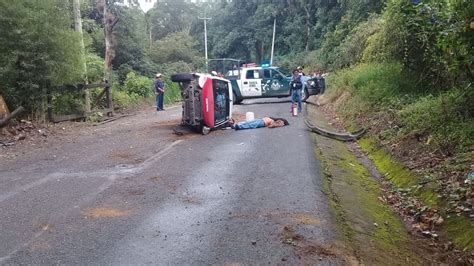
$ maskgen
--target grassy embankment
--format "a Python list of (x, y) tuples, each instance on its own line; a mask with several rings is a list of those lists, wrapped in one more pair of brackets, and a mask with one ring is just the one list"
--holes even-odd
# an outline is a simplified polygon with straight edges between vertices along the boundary
[[(393, 185), (393, 189), (408, 197), (418, 199), (422, 206), (405, 206), (408, 212), (421, 216), (425, 213), (435, 213), (436, 221), (441, 221), (437, 229), (462, 249), (474, 251), (474, 222), (468, 217), (472, 214), (473, 182), (468, 180), (467, 175), (472, 169), (474, 154), (474, 113), (473, 108), (474, 94), (471, 88), (451, 88), (432, 95), (429, 89), (421, 89), (411, 82), (415, 79), (402, 72), (399, 64), (365, 64), (331, 74), (327, 80), (328, 88), (325, 100), (331, 103), (349, 131), (363, 125), (371, 129), (366, 139), (360, 141), (360, 145), (369, 155), (378, 169)], [(408, 170), (408, 164), (412, 170)]]
[[(355, 258), (357, 264), (380, 265), (384, 264), (399, 265), (409, 262), (415, 264), (422, 264), (426, 261), (418, 255), (406, 229), (398, 216), (379, 199), (383, 196), (380, 186), (376, 180), (372, 178), (369, 171), (348, 148), (345, 143), (327, 138), (316, 134), (312, 134), (315, 145), (315, 154), (319, 161), (322, 174), (322, 184), (323, 190), (328, 197), (334, 219), (332, 223), (336, 226), (338, 234), (336, 245), (341, 256), (349, 262), (348, 258)], [(322, 113), (316, 108), (308, 108), (308, 119), (329, 130), (334, 131)]]

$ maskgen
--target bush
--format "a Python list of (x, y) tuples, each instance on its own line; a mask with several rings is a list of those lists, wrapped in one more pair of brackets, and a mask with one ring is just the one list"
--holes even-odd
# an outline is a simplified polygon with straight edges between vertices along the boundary
[(342, 43), (338, 46), (338, 55), (335, 59), (333, 63), (333, 67), (337, 69), (351, 66), (361, 62), (362, 57), (367, 45), (367, 40), (372, 36), (378, 31), (380, 30), (380, 25), (382, 20), (377, 16), (372, 16), (366, 21), (361, 23), (355, 28), (351, 30), (350, 34), (346, 36)]
[(120, 90), (116, 89), (112, 89), (112, 95), (114, 103), (114, 108), (122, 109), (139, 105), (143, 99), (143, 98), (136, 94), (128, 94), (127, 92)]
[(471, 66), (474, 60), (472, 52), (472, 44), (474, 40), (474, 36), (469, 28), (469, 23), (472, 19), (472, 14), (474, 10), (474, 1), (424, 1), (419, 4), (414, 4), (410, 1), (395, 0), (389, 2), (382, 16), (382, 23), (379, 31), (369, 38), (368, 43), (363, 55), (363, 61), (368, 62), (384, 62), (396, 60), (402, 63), (405, 71), (417, 74), (415, 81), (422, 85), (414, 88), (421, 92), (426, 92), (427, 87), (431, 90), (444, 91), (452, 87), (461, 86), (471, 82), (473, 74)]
[(54, 113), (63, 114), (69, 114), (76, 113), (84, 111), (84, 97), (82, 93), (74, 92), (70, 92), (66, 93), (58, 93), (53, 95), (53, 99), (54, 107), (53, 106)]
[(130, 95), (135, 94), (144, 98), (148, 97), (154, 93), (153, 88), (153, 81), (149, 78), (141, 76), (138, 75), (133, 72), (129, 72), (126, 77), (124, 84), (123, 89), (126, 93)]
[(337, 72), (330, 75), (327, 82), (328, 86), (328, 95), (329, 99), (334, 100), (338, 98), (344, 91), (348, 91), (356, 97), (361, 98), (367, 105), (375, 110), (388, 109), (386, 108), (397, 109), (404, 104), (411, 102), (416, 96), (412, 91), (413, 86), (410, 82), (411, 78), (403, 73), (401, 65), (397, 63), (373, 63), (369, 64), (361, 64), (355, 67)]
[(165, 79), (166, 89), (165, 96), (164, 98), (165, 104), (170, 104), (176, 102), (181, 101), (181, 90), (178, 84), (167, 79)]
[(441, 150), (445, 153), (454, 153), (467, 151), (474, 143), (474, 105), (474, 91), (469, 85), (463, 89), (454, 88), (442, 93), (424, 95), (420, 93), (413, 93), (414, 89), (412, 83), (414, 78), (404, 76), (401, 65), (396, 63), (374, 63), (359, 65), (353, 68), (344, 70), (331, 74), (328, 79), (327, 97), (331, 102), (335, 102), (338, 113), (348, 121), (365, 121), (366, 126), (375, 126), (384, 132), (384, 138), (392, 141), (396, 138), (403, 138), (407, 136), (416, 136), (427, 141), (433, 148)]
[(453, 89), (449, 91), (436, 96), (430, 95), (422, 97), (412, 104), (405, 106), (399, 113), (403, 128), (404, 134), (418, 134), (426, 137), (429, 143), (442, 150), (446, 153), (452, 153), (458, 151), (467, 151), (474, 142), (474, 113), (469, 104), (474, 100), (474, 93), (468, 91), (457, 89)]
[(100, 57), (97, 55), (92, 53), (88, 53), (86, 56), (87, 68), (87, 77), (90, 83), (98, 83), (102, 81), (104, 72), (104, 60)]

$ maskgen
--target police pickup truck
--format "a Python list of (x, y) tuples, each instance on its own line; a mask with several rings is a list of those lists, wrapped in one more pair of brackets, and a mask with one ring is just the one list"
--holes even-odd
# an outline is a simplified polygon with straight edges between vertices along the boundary
[[(224, 77), (232, 82), (233, 98), (234, 104), (240, 104), (244, 99), (278, 97), (287, 97), (291, 95), (290, 88), (291, 75), (287, 75), (277, 67), (267, 67), (256, 66), (252, 67), (243, 67), (225, 72)], [(306, 76), (304, 76), (305, 87), (301, 95), (304, 102), (310, 95), (315, 95), (324, 91), (325, 84), (324, 82), (324, 78), (313, 78)]]

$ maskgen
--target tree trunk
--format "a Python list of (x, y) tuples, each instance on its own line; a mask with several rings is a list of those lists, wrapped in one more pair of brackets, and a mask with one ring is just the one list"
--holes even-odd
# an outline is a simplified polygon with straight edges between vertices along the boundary
[(5, 117), (6, 118), (0, 119), (0, 127), (3, 127), (8, 124), (9, 121), (14, 118), (20, 114), (24, 111), (24, 108), (21, 106), (16, 109), (10, 114)]
[(263, 53), (262, 55), (263, 42), (259, 40), (258, 39), (255, 43), (255, 45), (256, 59), (255, 57), (256, 63), (263, 61), (262, 60)]
[(306, 15), (306, 40), (305, 51), (308, 52), (310, 48), (310, 44), (311, 28), (311, 14), (309, 4), (305, 4), (304, 7)]
[(106, 80), (109, 80), (112, 69), (112, 62), (115, 56), (113, 41), (114, 37), (113, 34), (113, 30), (115, 26), (118, 21), (118, 19), (115, 15), (108, 11), (108, 0), (101, 0), (103, 11), (104, 24), (105, 44), (105, 48), (104, 71), (104, 76)]
[[(74, 19), (75, 31), (79, 33), (80, 35), (80, 51), (83, 62), (83, 66), (82, 67), (84, 83), (88, 85), (87, 70), (87, 64), (85, 54), (85, 47), (84, 43), (82, 25), (82, 21), (80, 7), (80, 0), (73, 0)], [(85, 89), (85, 111), (90, 113), (91, 109), (91, 105), (89, 91)]]
[(147, 20), (148, 31), (149, 39), (149, 48), (152, 49), (153, 42), (152, 33), (152, 24), (150, 20), (148, 18)]

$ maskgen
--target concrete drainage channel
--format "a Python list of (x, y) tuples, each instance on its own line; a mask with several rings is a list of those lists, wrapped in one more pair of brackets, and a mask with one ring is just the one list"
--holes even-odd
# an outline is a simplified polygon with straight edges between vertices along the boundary
[[(359, 158), (350, 151), (346, 143), (311, 133), (315, 146), (315, 154), (321, 164), (321, 168), (324, 190), (329, 199), (333, 218), (333, 223), (339, 233), (338, 239), (343, 252), (354, 257), (362, 264), (374, 265), (391, 264), (423, 264), (429, 262), (418, 255), (417, 246), (410, 236), (399, 216), (391, 210), (389, 206), (378, 200), (382, 194), (379, 182), (371, 173), (373, 169), (369, 169), (361, 163)], [(307, 118), (327, 130), (334, 131), (324, 116), (316, 107), (308, 106), (307, 111)]]

